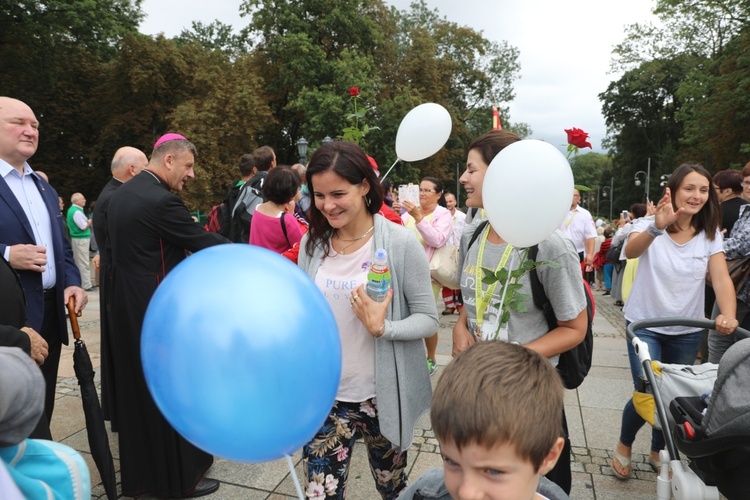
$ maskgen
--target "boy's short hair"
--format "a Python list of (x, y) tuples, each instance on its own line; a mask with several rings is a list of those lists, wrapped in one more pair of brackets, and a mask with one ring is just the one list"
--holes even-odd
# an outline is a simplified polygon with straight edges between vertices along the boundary
[(431, 409), (431, 419), (433, 431), (440, 442), (452, 442), (460, 451), (465, 445), (474, 444), (489, 448), (506, 444), (512, 445), (519, 457), (530, 462), (538, 470), (558, 438), (562, 436), (563, 386), (557, 371), (545, 358), (525, 347), (503, 342), (490, 341), (478, 343), (459, 354), (445, 369), (436, 386)]
[(273, 149), (269, 146), (261, 146), (254, 151), (253, 154), (255, 161), (255, 166), (258, 171), (269, 171), (275, 158), (275, 154)]

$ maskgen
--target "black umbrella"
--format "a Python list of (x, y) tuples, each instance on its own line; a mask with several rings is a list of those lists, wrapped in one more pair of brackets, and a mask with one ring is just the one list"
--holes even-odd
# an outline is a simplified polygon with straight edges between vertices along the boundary
[(103, 416), (94, 381), (95, 374), (90, 357), (85, 344), (81, 338), (80, 331), (74, 305), (74, 298), (70, 297), (67, 306), (72, 329), (75, 340), (75, 347), (73, 355), (74, 369), (79, 383), (90, 450), (95, 463), (99, 471), (108, 499), (113, 500), (117, 498), (116, 478), (113, 460), (105, 427)]

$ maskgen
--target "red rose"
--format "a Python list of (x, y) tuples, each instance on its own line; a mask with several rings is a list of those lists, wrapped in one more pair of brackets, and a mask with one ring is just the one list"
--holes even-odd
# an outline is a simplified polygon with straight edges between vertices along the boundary
[(568, 129), (563, 130), (567, 133), (567, 139), (569, 144), (574, 146), (578, 148), (592, 148), (592, 145), (587, 141), (589, 134), (580, 129), (576, 128)]
[(350, 96), (355, 97), (353, 96), (358, 96), (360, 92), (358, 87), (353, 87), (349, 89)]

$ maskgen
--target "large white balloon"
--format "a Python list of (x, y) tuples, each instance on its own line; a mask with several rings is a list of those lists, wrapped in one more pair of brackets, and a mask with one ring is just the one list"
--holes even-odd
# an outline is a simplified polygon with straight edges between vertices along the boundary
[(574, 179), (569, 163), (559, 150), (550, 144), (539, 140), (522, 140), (505, 147), (491, 162), (485, 176), (482, 189), (484, 209), (495, 231), (506, 241), (518, 247), (527, 247), (540, 243), (562, 224), (570, 209), (574, 186)]
[(416, 161), (424, 159), (438, 152), (446, 144), (452, 129), (452, 122), (449, 112), (441, 105), (434, 103), (425, 103), (414, 108), (401, 120), (396, 139), (396, 151), (398, 158), (404, 161)]

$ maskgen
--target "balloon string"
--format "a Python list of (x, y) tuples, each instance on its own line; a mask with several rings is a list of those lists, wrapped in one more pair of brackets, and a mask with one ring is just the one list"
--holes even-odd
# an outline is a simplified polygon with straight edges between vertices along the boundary
[(285, 456), (290, 472), (292, 478), (298, 495), (299, 500), (304, 500), (303, 493), (292, 461), (290, 456), (287, 454)]
[(398, 163), (399, 159), (397, 158), (393, 165), (392, 165), (382, 177), (380, 181), (382, 184), (382, 182), (396, 165)]

